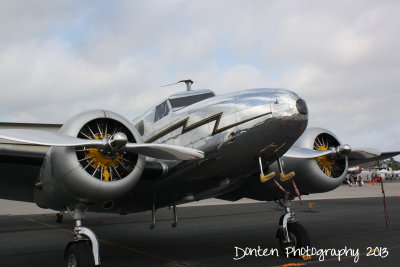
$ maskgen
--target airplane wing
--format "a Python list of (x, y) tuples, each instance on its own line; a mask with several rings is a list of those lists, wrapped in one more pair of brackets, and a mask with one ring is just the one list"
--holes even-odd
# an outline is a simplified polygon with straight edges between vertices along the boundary
[(386, 152), (380, 152), (379, 150), (367, 148), (362, 148), (352, 149), (348, 146), (347, 151), (343, 150), (332, 149), (324, 150), (315, 150), (304, 148), (294, 147), (290, 149), (285, 153), (284, 157), (291, 158), (305, 159), (306, 158), (315, 158), (324, 156), (329, 155), (333, 156), (338, 154), (341, 155), (346, 155), (348, 159), (348, 167), (352, 167), (371, 162), (382, 160), (393, 157), (400, 154), (400, 151)]
[(43, 162), (46, 152), (42, 151), (20, 150), (10, 149), (4, 148), (0, 148), (0, 163), (6, 163), (21, 164), (33, 166), (41, 166)]
[(393, 157), (394, 157), (400, 154), (400, 151), (395, 151), (393, 152), (380, 152), (382, 153), (378, 156), (367, 158), (348, 157), (348, 161), (349, 167), (359, 166), (359, 165), (371, 162), (373, 162), (386, 159)]
[(45, 154), (45, 152), (22, 150), (0, 148), (0, 198), (5, 199), (29, 202), (33, 202), (33, 187), (38, 176)]

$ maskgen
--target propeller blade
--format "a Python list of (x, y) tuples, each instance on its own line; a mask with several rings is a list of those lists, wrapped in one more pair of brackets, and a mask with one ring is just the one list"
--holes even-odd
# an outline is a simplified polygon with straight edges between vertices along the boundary
[(345, 144), (346, 145), (340, 145), (336, 147), (332, 147), (326, 150), (315, 150), (306, 148), (294, 147), (289, 149), (284, 156), (284, 157), (297, 158), (315, 158), (327, 155), (348, 156), (351, 152), (352, 154), (352, 149), (349, 145)]
[[(103, 147), (110, 144), (108, 141), (104, 142), (103, 140), (83, 139), (70, 136), (56, 132), (22, 129), (4, 129), (0, 131), (0, 137), (9, 140), (31, 144), (46, 146), (56, 146), (75, 147), (79, 146), (94, 147)], [(121, 145), (120, 149), (124, 148), (128, 151), (159, 159), (178, 160), (187, 160), (200, 159), (204, 158), (204, 153), (201, 151), (189, 148), (164, 144), (147, 144), (127, 143), (125, 146)], [(111, 144), (114, 148), (115, 139), (111, 139)]]
[(0, 138), (20, 142), (31, 144), (46, 146), (61, 146), (70, 147), (83, 146), (96, 147), (103, 146), (103, 141), (99, 140), (83, 139), (66, 135), (58, 132), (53, 132), (36, 130), (20, 129), (2, 129), (0, 132)]
[(326, 150), (314, 150), (306, 148), (292, 147), (294, 148), (290, 148), (284, 155), (284, 157), (295, 158), (316, 158), (322, 156), (328, 155), (336, 152), (330, 149)]
[(379, 150), (368, 148), (356, 148), (358, 149), (353, 149), (351, 153), (347, 156), (349, 156), (349, 158), (358, 159), (372, 158), (377, 157), (381, 155), (381, 153)]
[(132, 152), (144, 155), (150, 157), (159, 159), (176, 160), (191, 160), (200, 159), (204, 158), (204, 152), (194, 149), (178, 146), (163, 144), (144, 144), (128, 143), (126, 146), (126, 150)]

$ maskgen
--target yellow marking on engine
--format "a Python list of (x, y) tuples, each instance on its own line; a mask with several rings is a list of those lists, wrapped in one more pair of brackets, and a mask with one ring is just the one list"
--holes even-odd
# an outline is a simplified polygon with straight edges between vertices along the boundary
[[(321, 169), (327, 176), (332, 177), (332, 171), (331, 171), (334, 166), (334, 161), (331, 159), (326, 155), (325, 156), (321, 156), (316, 158), (317, 163)], [(316, 150), (322, 151), (330, 149), (328, 147), (324, 145), (321, 145), (317, 147)]]
[(103, 180), (108, 182), (109, 180), (110, 182), (110, 172), (109, 174), (108, 169), (104, 169), (103, 172)]
[(104, 155), (99, 149), (95, 148), (87, 148), (88, 152), (86, 153), (86, 157), (90, 157), (93, 162), (92, 165), (94, 167), (101, 167), (106, 168), (115, 166), (119, 163), (121, 158), (120, 155), (116, 155), (115, 157), (111, 158), (104, 156)]
[[(88, 159), (89, 157), (92, 162), (91, 166), (94, 168), (103, 168), (102, 176), (102, 180), (105, 181), (110, 181), (111, 173), (110, 175), (109, 168), (114, 167), (115, 167), (119, 164), (121, 160), (121, 156), (120, 155), (116, 155), (113, 157), (108, 157), (103, 154), (99, 149), (95, 148), (88, 148), (87, 151), (86, 156)], [(101, 134), (95, 136), (94, 139), (98, 139), (97, 140), (110, 137), (110, 135), (108, 134)]]

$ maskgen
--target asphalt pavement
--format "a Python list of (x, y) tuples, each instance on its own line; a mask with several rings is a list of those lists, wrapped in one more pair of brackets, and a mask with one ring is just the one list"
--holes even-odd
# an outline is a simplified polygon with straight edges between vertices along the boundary
[[(296, 217), (309, 232), (311, 243), (309, 252), (310, 258), (288, 257), (278, 250), (278, 243), (275, 236), (281, 211), (275, 203), (256, 203), (183, 207), (178, 208), (179, 222), (177, 228), (171, 228), (173, 215), (171, 210), (165, 209), (157, 211), (157, 224), (155, 229), (149, 230), (150, 212), (125, 215), (90, 214), (83, 220), (83, 225), (92, 229), (100, 240), (100, 247), (102, 266), (265, 266), (400, 266), (400, 197), (394, 196), (386, 198), (389, 217), (389, 229), (386, 228), (382, 197), (350, 198), (322, 200), (314, 199), (304, 200), (301, 206), (299, 201), (293, 202), (292, 208), (296, 213)], [(0, 215), (0, 266), (41, 266), (45, 267), (64, 266), (63, 254), (66, 244), (72, 240), (72, 231), (74, 223), (70, 216), (65, 216), (62, 224), (56, 224), (54, 214), (35, 214), (31, 215)]]

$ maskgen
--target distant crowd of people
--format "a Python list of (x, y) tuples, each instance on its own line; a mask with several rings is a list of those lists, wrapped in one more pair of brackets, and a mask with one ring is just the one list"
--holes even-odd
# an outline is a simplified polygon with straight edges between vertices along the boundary
[(370, 173), (361, 175), (360, 173), (348, 173), (343, 183), (344, 184), (346, 184), (350, 186), (362, 186), (366, 183), (373, 185), (378, 184), (382, 181), (396, 181), (400, 179), (400, 174), (390, 173), (386, 173), (382, 174), (378, 173)]
[(348, 184), (350, 186), (363, 186), (364, 184), (363, 180), (361, 176), (362, 175), (351, 174), (347, 174), (346, 179), (345, 177), (344, 183)]
[[(365, 184), (361, 175), (351, 174), (347, 174), (344, 183), (349, 185), (350, 186), (362, 186)], [(373, 185), (381, 182), (382, 178), (379, 174), (371, 174), (371, 176), (368, 175), (367, 177), (367, 181), (366, 182)]]

